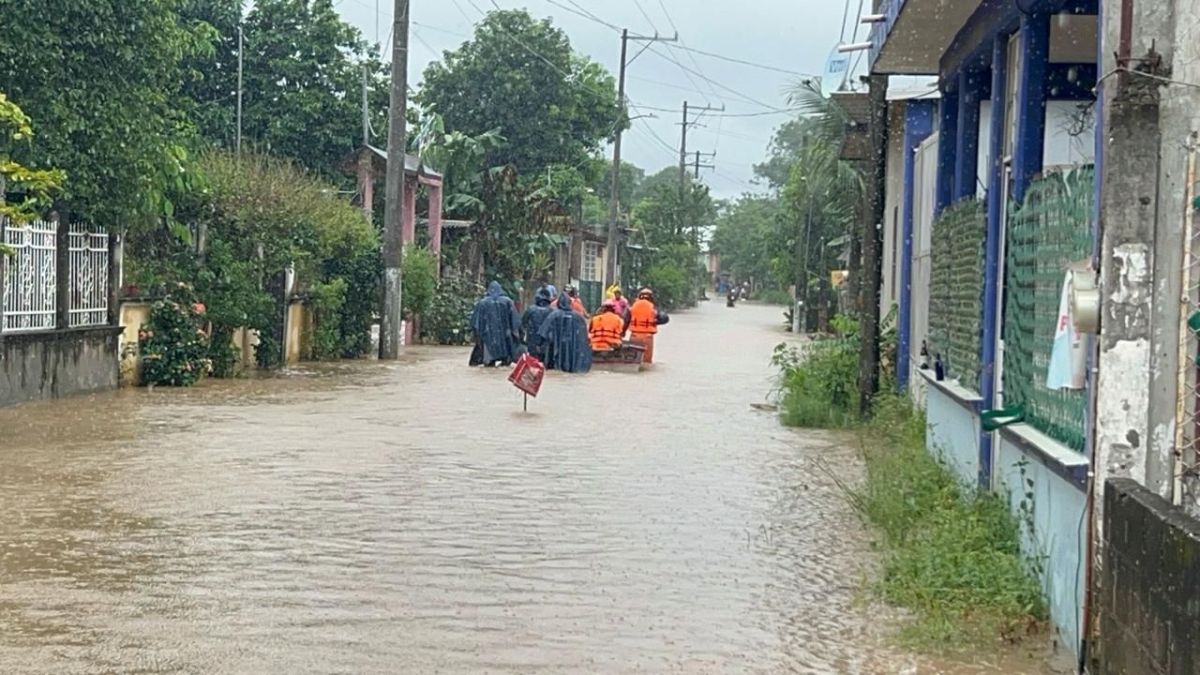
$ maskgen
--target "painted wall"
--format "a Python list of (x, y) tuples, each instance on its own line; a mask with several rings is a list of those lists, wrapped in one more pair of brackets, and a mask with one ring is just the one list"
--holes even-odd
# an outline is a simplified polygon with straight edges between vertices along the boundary
[(101, 327), (0, 335), (0, 407), (38, 400), (50, 399), (117, 388), (119, 376), (119, 327)]
[(954, 391), (961, 397), (973, 397), (978, 400), (977, 395), (953, 384), (943, 382), (939, 383), (928, 381), (933, 375), (932, 371), (918, 371), (926, 376), (925, 405), (927, 422), (926, 435), (928, 449), (943, 460), (961, 478), (964, 485), (975, 485), (978, 479), (979, 463), (980, 424), (977, 416), (947, 391)]
[[(1087, 522), (1084, 516), (1086, 512), (1086, 492), (1050, 468), (1045, 462), (1025, 451), (1015, 442), (1012, 431), (1007, 430), (997, 435), (995, 468), (998, 491), (1008, 494), (1011, 512), (1024, 524), (1023, 549), (1027, 556), (1040, 557), (1044, 568), (1041, 579), (1051, 618), (1064, 646), (1076, 654), (1079, 646), (1086, 577), (1086, 571), (1082, 565), (1086, 555)], [(1017, 433), (1033, 432), (1024, 438), (1036, 437), (1036, 443), (1047, 454), (1086, 465), (1086, 458), (1023, 425), (1016, 425)], [(1032, 493), (1031, 508), (1023, 512), (1020, 503)]]

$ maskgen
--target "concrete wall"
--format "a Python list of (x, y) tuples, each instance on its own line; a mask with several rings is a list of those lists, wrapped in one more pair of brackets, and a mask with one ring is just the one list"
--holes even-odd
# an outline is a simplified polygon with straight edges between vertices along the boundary
[(1085, 516), (1087, 503), (1085, 488), (1076, 478), (1085, 480), (1088, 467), (1086, 457), (1063, 446), (1026, 425), (1015, 425), (1001, 431), (995, 444), (996, 459), (993, 463), (998, 491), (1008, 494), (1011, 511), (1023, 525), (1023, 551), (1027, 557), (1042, 559), (1042, 587), (1050, 608), (1050, 617), (1064, 646), (1072, 652), (1077, 653), (1083, 621), (1082, 608), (1085, 595), (1086, 571), (1082, 564), (1086, 557), (1087, 523)]
[(0, 406), (12, 405), (30, 401), (62, 397), (114, 388), (118, 385), (119, 369), (119, 328), (107, 327), (88, 328), (20, 334), (0, 334)]
[(1099, 631), (1096, 671), (1099, 675), (1193, 675), (1200, 672), (1200, 601), (1196, 593), (1200, 585), (1200, 522), (1130, 479), (1108, 480), (1105, 491), (1103, 562), (1097, 592)]
[[(121, 306), (120, 322), (122, 329), (119, 336), (120, 374), (120, 386), (136, 386), (140, 384), (141, 370), (140, 354), (138, 348), (138, 335), (144, 325), (148, 322), (152, 305), (152, 301), (124, 301)], [(244, 368), (253, 368), (257, 366), (255, 352), (259, 339), (257, 331), (243, 328), (234, 331), (231, 342), (240, 354), (239, 364)]]
[(294, 365), (300, 362), (305, 353), (305, 335), (311, 335), (308, 321), (310, 313), (305, 311), (305, 306), (299, 302), (293, 302), (288, 305), (285, 336), (284, 353), (285, 365)]
[(980, 424), (978, 416), (968, 408), (968, 403), (978, 403), (978, 395), (952, 383), (932, 381), (933, 372), (921, 371), (926, 376), (925, 401), (927, 424), (927, 447), (947, 464), (962, 479), (963, 483), (973, 486), (977, 484), (979, 469), (979, 454)]

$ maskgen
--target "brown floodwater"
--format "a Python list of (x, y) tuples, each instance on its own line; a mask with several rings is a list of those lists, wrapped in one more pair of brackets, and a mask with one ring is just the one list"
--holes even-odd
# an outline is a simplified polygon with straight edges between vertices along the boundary
[(503, 371), (468, 370), (463, 349), (415, 348), (396, 364), (368, 362), (299, 368), (275, 377), (206, 383), (191, 390), (130, 390), (0, 411), (0, 673), (999, 673), (1042, 673), (1038, 661), (1018, 655), (949, 662), (924, 659), (893, 646), (898, 617), (864, 599), (876, 563), (867, 532), (820, 463), (848, 482), (860, 478), (856, 453), (834, 434), (785, 430), (772, 415), (752, 408), (771, 388), (770, 350), (785, 338), (779, 309), (711, 303), (664, 326), (651, 373), (550, 377), (527, 415)]

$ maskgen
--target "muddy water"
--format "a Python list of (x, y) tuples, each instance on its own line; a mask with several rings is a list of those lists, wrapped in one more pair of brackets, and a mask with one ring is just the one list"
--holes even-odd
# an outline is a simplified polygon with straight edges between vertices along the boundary
[(500, 371), (468, 370), (464, 350), (416, 349), (397, 365), (364, 363), (303, 370), (273, 379), (210, 383), (187, 391), (129, 391), (0, 412), (0, 673), (612, 673), (625, 672), (742, 673), (1040, 673), (1028, 663), (964, 664), (927, 662), (889, 646), (894, 619), (862, 600), (864, 580), (872, 573), (869, 537), (826, 475), (813, 468), (820, 460), (851, 481), (859, 472), (852, 453), (827, 434), (783, 430), (772, 416), (750, 408), (770, 387), (769, 351), (781, 340), (779, 310), (746, 306), (731, 310), (716, 304), (674, 319), (659, 339), (659, 366), (641, 375), (551, 376), (528, 414)]

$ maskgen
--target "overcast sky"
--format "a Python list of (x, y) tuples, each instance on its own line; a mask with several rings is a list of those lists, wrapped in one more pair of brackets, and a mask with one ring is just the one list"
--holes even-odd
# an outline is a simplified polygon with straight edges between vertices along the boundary
[[(840, 37), (844, 4), (835, 0), (745, 0), (739, 3), (713, 0), (575, 0), (575, 4), (609, 23), (642, 34), (672, 34), (677, 28), (683, 46), (800, 73), (820, 74)], [(728, 113), (759, 113), (786, 106), (786, 90), (801, 76), (731, 63), (699, 54), (668, 50), (661, 44), (657, 48), (713, 82), (689, 73), (656, 53), (646, 52), (627, 68), (627, 94), (633, 104), (668, 109), (675, 112), (652, 111), (657, 119), (637, 120), (623, 139), (623, 157), (652, 173), (667, 165), (677, 166), (680, 112), (684, 99), (692, 105), (725, 106)], [(702, 171), (701, 177), (718, 196), (729, 197), (762, 188), (752, 185), (752, 164), (762, 160), (774, 128), (788, 117), (779, 113), (753, 117), (708, 118), (689, 131), (689, 151), (717, 152), (715, 171)], [(491, 0), (410, 0), (412, 17), (409, 82), (418, 82), (426, 65), (465, 41), (484, 11), (495, 8)], [(617, 73), (620, 36), (610, 28), (563, 8), (572, 6), (570, 0), (494, 0), (503, 9), (523, 7), (536, 17), (549, 17), (569, 35), (573, 48)], [(389, 40), (394, 0), (339, 0), (338, 9), (348, 21), (359, 27), (368, 40)], [(863, 40), (867, 27), (859, 27), (859, 41)], [(851, 16), (849, 31), (857, 24)], [(630, 57), (637, 46), (631, 42)]]

